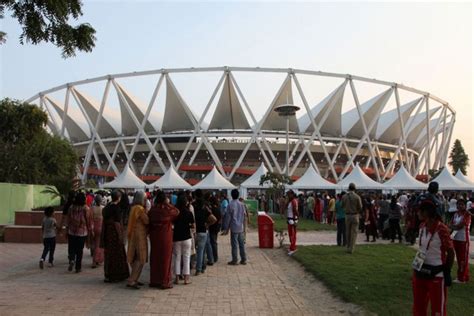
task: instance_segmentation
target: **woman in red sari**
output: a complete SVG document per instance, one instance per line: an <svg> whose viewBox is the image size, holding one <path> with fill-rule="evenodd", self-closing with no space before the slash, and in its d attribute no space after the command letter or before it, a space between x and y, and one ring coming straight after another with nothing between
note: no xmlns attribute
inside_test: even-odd
<svg viewBox="0 0 474 316"><path fill-rule="evenodd" d="M163 192L159 191L155 200L155 204L148 213L149 221L149 233L151 246L150 259L150 287L158 287L164 289L172 288L171 279L171 269L173 242L173 235L172 224L176 219L179 213L178 209L171 205Z"/></svg>

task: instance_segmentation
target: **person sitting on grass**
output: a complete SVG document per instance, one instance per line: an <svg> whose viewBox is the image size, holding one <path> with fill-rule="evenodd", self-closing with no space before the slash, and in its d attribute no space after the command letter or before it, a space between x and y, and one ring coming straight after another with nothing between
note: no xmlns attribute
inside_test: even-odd
<svg viewBox="0 0 474 316"><path fill-rule="evenodd" d="M56 227L57 225L56 220L54 217L54 209L51 207L47 207L44 211L44 217L42 223L42 231L44 248L42 254L39 264L39 266L42 270L44 267L44 262L49 252L49 267L53 267L55 247L56 245Z"/></svg>
<svg viewBox="0 0 474 316"><path fill-rule="evenodd" d="M449 228L442 222L442 214L428 194L419 198L419 217L422 222L420 226L419 239L419 249L413 261L412 266L414 271L412 279L413 299L413 315L418 316L427 315L428 305L430 302L432 315L446 315L447 287L451 285L451 270L454 259L454 249L450 234Z"/></svg>

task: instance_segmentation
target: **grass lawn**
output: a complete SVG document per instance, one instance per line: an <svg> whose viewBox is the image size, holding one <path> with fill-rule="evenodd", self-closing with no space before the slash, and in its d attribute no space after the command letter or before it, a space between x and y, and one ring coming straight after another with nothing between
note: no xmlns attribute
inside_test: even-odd
<svg viewBox="0 0 474 316"><path fill-rule="evenodd" d="M298 223L298 231L336 231L336 225L330 225L318 223L313 220L304 219L300 219ZM268 214L273 218L274 222L274 231L287 231L287 222L285 218L278 214ZM257 229L257 214L252 214L250 218L250 226Z"/></svg>
<svg viewBox="0 0 474 316"><path fill-rule="evenodd" d="M354 255L346 254L345 248L334 246L300 246L294 257L299 262L311 273L320 280L334 293L346 301L351 302L379 315L411 315L412 298L411 279L412 272L411 263L415 253L413 249L403 245L394 244L392 245L357 245ZM474 315L474 282L470 280L470 283L461 285L455 284L448 289L448 315ZM456 262L452 272L453 280L456 276ZM474 264L469 267L474 272Z"/></svg>

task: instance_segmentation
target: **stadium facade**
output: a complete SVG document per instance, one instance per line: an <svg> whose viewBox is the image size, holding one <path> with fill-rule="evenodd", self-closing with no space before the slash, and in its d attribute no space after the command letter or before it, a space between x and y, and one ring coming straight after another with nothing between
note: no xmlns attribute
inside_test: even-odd
<svg viewBox="0 0 474 316"><path fill-rule="evenodd" d="M263 162L270 171L285 173L286 134L287 121L273 110L280 104L297 104L301 109L289 122L290 160L289 175L300 176L311 163L322 176L336 181L342 179L357 162L373 179L383 182L403 164L412 175L427 174L429 170L445 166L455 121L455 111L447 102L429 93L400 84L357 76L299 69L231 67L165 69L110 75L69 83L41 92L25 101L36 104L47 111L49 117L48 128L51 132L66 138L72 143L81 158L81 176L84 181L91 176L109 176L120 173L127 163L136 174L151 181L172 166L188 179L199 179L215 165L221 173L235 184L242 182ZM206 93L208 102L197 107L192 99L186 99L175 83L175 76L180 76L187 86L199 89L201 83L196 74L215 74L216 81ZM130 79L140 79L152 86L151 97L143 103L132 94L124 82ZM271 101L248 101L247 90L258 96ZM92 87L97 90L97 99L86 92ZM251 81L244 89L240 74ZM276 83L273 92L267 93L269 83ZM156 104L161 97L163 109L159 110Z"/></svg>

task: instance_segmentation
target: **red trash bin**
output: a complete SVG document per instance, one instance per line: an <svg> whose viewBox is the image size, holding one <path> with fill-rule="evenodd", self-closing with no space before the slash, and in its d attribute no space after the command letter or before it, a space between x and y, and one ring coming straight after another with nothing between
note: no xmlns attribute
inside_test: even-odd
<svg viewBox="0 0 474 316"><path fill-rule="evenodd" d="M274 236L273 238L274 230L274 222L272 218L264 212L258 212L258 228L259 244L259 248L273 248L274 246Z"/></svg>

